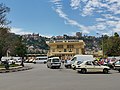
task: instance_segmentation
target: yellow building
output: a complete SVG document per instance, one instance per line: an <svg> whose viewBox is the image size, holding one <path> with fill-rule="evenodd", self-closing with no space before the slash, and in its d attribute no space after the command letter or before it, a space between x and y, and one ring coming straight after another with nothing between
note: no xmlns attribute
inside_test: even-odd
<svg viewBox="0 0 120 90"><path fill-rule="evenodd" d="M60 57L60 59L64 60L68 59L72 59L70 58L77 54L84 54L84 46L85 44L83 40L56 40L54 41L48 41L47 44L49 45L50 49L48 52L48 56L56 56Z"/></svg>

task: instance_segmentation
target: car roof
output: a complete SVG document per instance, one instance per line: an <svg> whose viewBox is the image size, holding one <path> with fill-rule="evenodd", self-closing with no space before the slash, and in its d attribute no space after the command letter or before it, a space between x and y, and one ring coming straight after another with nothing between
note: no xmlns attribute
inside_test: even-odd
<svg viewBox="0 0 120 90"><path fill-rule="evenodd" d="M59 57L50 57L52 58L48 58L51 59L59 59Z"/></svg>

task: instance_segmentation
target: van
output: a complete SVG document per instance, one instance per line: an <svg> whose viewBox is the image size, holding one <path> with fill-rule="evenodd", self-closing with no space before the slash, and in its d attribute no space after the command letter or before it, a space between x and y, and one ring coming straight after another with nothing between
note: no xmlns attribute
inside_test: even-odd
<svg viewBox="0 0 120 90"><path fill-rule="evenodd" d="M43 64L41 63L46 64L48 57L46 56L39 56L41 57L36 57L36 59L32 62L35 64L39 63L37 64Z"/></svg>
<svg viewBox="0 0 120 90"><path fill-rule="evenodd" d="M71 60L71 66L74 71L76 69L76 65L82 63L84 61L88 60L93 61L94 60L93 55L75 55Z"/></svg>
<svg viewBox="0 0 120 90"><path fill-rule="evenodd" d="M51 57L53 58L48 58L47 63L47 67L50 68L60 68L61 64L61 59L60 61L59 57Z"/></svg>

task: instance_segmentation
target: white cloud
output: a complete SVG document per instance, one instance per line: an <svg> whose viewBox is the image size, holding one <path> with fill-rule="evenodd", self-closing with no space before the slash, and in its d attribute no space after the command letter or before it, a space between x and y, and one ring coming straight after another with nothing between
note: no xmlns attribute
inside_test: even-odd
<svg viewBox="0 0 120 90"><path fill-rule="evenodd" d="M51 2L56 3L60 2L62 0L51 0Z"/></svg>
<svg viewBox="0 0 120 90"><path fill-rule="evenodd" d="M113 29L114 32L120 32L120 21L116 23L116 28Z"/></svg>
<svg viewBox="0 0 120 90"><path fill-rule="evenodd" d="M67 15L63 12L61 8L58 8L55 10L61 18L67 19Z"/></svg>
<svg viewBox="0 0 120 90"><path fill-rule="evenodd" d="M76 32L70 32L70 35L75 36L76 34Z"/></svg>
<svg viewBox="0 0 120 90"><path fill-rule="evenodd" d="M69 24L73 26L78 26L76 27L80 28L80 31L81 29L83 33L88 33L86 34L90 33L88 30L88 28L80 24L76 21L69 18L67 16L62 10L62 8L58 8L54 10L58 13L59 16L65 20L66 20L65 23L65 24Z"/></svg>
<svg viewBox="0 0 120 90"><path fill-rule="evenodd" d="M56 6L56 8L54 8L56 12L59 16L65 20L65 24L67 24L78 27L82 33L86 33L88 34L92 31L96 31L94 32L100 31L104 34L106 33L107 35L111 33L112 32L120 32L120 0L70 0L70 5L73 11L75 8L75 10L79 10L81 13L81 17L82 15L84 19L87 16L92 16L90 15L94 16L96 13L102 16L100 17L95 18L96 24L89 26L82 25L82 24L73 19L69 18L69 15L67 14L63 11L62 0L52 0L52 1ZM84 6L81 5L84 3Z"/></svg>
<svg viewBox="0 0 120 90"><path fill-rule="evenodd" d="M12 27L10 32L13 33L20 35L30 34L37 33L39 32L28 32L26 31L22 28L20 28ZM42 35L44 34L39 34L40 36L47 37L49 38L53 36L53 35L46 34Z"/></svg>
<svg viewBox="0 0 120 90"><path fill-rule="evenodd" d="M106 28L106 26L102 23L100 23L96 25L96 30L105 30Z"/></svg>
<svg viewBox="0 0 120 90"><path fill-rule="evenodd" d="M21 35L28 34L32 34L32 32L28 32L21 28L17 28L13 27L12 29L11 27L11 33L13 33Z"/></svg>
<svg viewBox="0 0 120 90"><path fill-rule="evenodd" d="M98 22L102 22L106 21L106 19L100 18L96 18L97 23Z"/></svg>
<svg viewBox="0 0 120 90"><path fill-rule="evenodd" d="M120 21L120 17L115 16L110 14L102 14L103 17L107 20L115 20Z"/></svg>
<svg viewBox="0 0 120 90"><path fill-rule="evenodd" d="M72 9L77 9L82 11L82 16L94 15L92 14L95 12L100 13L104 11L100 10L104 8L105 13L106 12L110 12L114 14L120 14L120 0L71 0L70 3L71 1L70 5ZM85 4L83 5L85 6L81 7L83 3Z"/></svg>
<svg viewBox="0 0 120 90"><path fill-rule="evenodd" d="M80 6L80 1L82 0L71 0L71 2L70 6L74 9L78 9Z"/></svg>

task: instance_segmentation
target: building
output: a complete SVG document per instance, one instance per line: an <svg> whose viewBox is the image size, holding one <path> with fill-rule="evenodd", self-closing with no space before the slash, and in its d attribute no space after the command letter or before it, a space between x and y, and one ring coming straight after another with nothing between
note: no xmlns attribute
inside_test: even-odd
<svg viewBox="0 0 120 90"><path fill-rule="evenodd" d="M82 33L80 32L76 32L76 36L80 38L81 36L82 38Z"/></svg>
<svg viewBox="0 0 120 90"><path fill-rule="evenodd" d="M63 60L70 59L75 55L78 54L84 54L84 46L85 44L83 40L56 40L54 41L48 41L47 43L50 48L49 52L48 50L48 54L49 58L51 56L56 56L61 57L59 58Z"/></svg>

